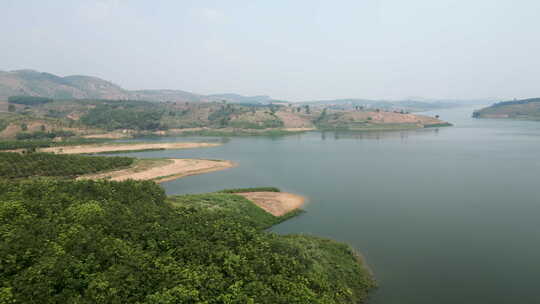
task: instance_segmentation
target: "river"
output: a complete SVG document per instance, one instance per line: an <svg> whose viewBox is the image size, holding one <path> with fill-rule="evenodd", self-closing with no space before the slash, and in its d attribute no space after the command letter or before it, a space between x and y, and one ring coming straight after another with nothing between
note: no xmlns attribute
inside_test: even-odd
<svg viewBox="0 0 540 304"><path fill-rule="evenodd" d="M261 186L272 186L309 197L305 214L274 227L276 233L305 233L328 237L349 243L363 254L380 286L371 296L369 304L475 303L540 303L538 282L540 271L540 122L500 120L480 120L470 118L473 108L455 108L428 113L454 123L454 127L396 132L376 132L354 133L313 132L277 138L251 137L232 138L221 147L187 150L142 152L125 154L140 157L188 157L232 160L239 163L238 168L180 179L162 184L169 194L198 193L230 188ZM209 138L160 138L155 141L209 140Z"/></svg>

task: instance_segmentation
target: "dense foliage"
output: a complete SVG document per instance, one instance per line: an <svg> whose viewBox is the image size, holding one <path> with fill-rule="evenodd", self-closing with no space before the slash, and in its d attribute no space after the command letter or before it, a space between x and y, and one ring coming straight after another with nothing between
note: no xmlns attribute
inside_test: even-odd
<svg viewBox="0 0 540 304"><path fill-rule="evenodd" d="M67 181L63 180L35 179L17 183L5 181L0 182L0 231L3 240L0 245L0 303L357 303L365 299L367 290L373 287L372 280L349 247L332 241L304 236L280 236L261 231L261 227L271 223L271 216L241 197L233 194L213 194L184 196L173 198L174 206L165 202L164 190L152 182ZM264 225L252 219L268 218Z"/></svg>
<svg viewBox="0 0 540 304"><path fill-rule="evenodd" d="M77 145L95 143L99 143L107 140L101 139L94 139L76 138L60 141L54 141L51 139L29 140L4 140L0 141L0 150L25 149L31 150L39 148L51 147L60 146Z"/></svg>
<svg viewBox="0 0 540 304"><path fill-rule="evenodd" d="M123 129L148 130L156 130L163 129L163 127L160 123L160 120L163 114L163 111L145 107L138 108L134 105L120 105L100 104L81 117L81 122L89 126L103 128L108 130Z"/></svg>
<svg viewBox="0 0 540 304"><path fill-rule="evenodd" d="M75 136L75 133L71 131L63 130L53 130L55 131L51 131L47 132L45 131L25 132L21 132L16 134L16 139L19 140L30 140L49 139L53 139L57 137L70 137Z"/></svg>
<svg viewBox="0 0 540 304"><path fill-rule="evenodd" d="M27 105L33 106L31 105L40 105L48 103L53 101L53 99L44 97L30 96L10 96L12 97L8 97L8 102L11 103Z"/></svg>
<svg viewBox="0 0 540 304"><path fill-rule="evenodd" d="M104 157L73 155L60 155L48 153L31 153L23 154L8 152L0 152L0 178L22 178L36 176L69 177L109 170L128 166L132 164L135 159L127 157Z"/></svg>
<svg viewBox="0 0 540 304"><path fill-rule="evenodd" d="M219 191L219 192L224 193L233 193L252 192L280 192L280 189L276 187L253 187L251 188L243 188L227 189Z"/></svg>

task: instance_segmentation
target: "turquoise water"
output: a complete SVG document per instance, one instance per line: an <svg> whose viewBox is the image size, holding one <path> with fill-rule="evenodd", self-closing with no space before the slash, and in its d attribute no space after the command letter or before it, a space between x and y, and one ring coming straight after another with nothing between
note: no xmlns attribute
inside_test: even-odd
<svg viewBox="0 0 540 304"><path fill-rule="evenodd" d="M132 153L127 155L143 157L187 157L234 160L240 164L237 168L172 181L163 184L168 194L209 192L226 188L273 186L309 197L306 213L273 228L277 233L308 233L332 238L346 242L362 252L381 286L371 297L370 304L415 303L540 303L540 295L536 281L540 276L540 181L540 122L493 120L475 120L471 118L472 107L436 111L443 119L455 123L454 127L413 131L352 134L348 133L316 132L277 138L233 138L218 148ZM189 140L208 140L208 138L161 138L154 141Z"/></svg>

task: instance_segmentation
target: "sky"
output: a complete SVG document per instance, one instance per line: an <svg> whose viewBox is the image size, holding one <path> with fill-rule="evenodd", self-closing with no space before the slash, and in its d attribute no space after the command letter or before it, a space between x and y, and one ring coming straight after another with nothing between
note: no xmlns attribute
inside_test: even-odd
<svg viewBox="0 0 540 304"><path fill-rule="evenodd" d="M75 74L96 76L113 82L127 89L178 89L204 94L233 92L245 95L269 95L275 98L294 101L345 98L400 99L416 97L458 99L508 99L540 96L539 74L540 68L540 0L363 0L318 1L314 0L224 0L220 1L192 0L160 1L128 0L0 0L0 70L33 69L63 76Z"/></svg>

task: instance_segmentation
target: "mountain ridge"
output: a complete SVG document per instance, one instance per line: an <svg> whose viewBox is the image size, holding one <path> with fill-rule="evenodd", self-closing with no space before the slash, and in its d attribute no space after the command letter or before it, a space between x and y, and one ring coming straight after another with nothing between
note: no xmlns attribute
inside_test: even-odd
<svg viewBox="0 0 540 304"><path fill-rule="evenodd" d="M230 102L241 103L269 103L272 99L268 96L245 96L233 93L204 95L182 90L168 89L157 89L127 90L112 82L94 76L78 75L59 76L51 73L37 71L30 69L21 69L10 71L0 71L0 100L7 100L8 97L19 95L38 96L59 99L114 99L127 100L129 99L164 102L168 101L175 102L208 102L225 100Z"/></svg>

